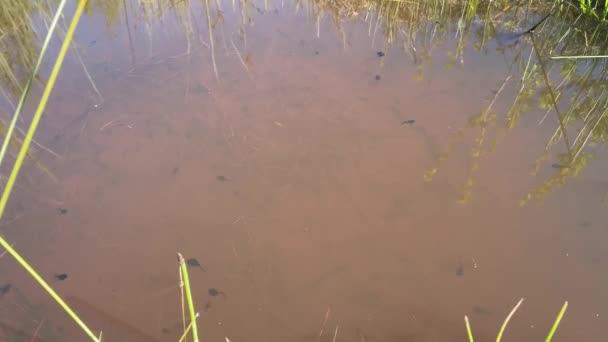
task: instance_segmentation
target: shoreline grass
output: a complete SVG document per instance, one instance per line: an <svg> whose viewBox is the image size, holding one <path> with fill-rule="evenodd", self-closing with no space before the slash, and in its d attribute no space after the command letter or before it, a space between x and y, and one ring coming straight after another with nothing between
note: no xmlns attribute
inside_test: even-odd
<svg viewBox="0 0 608 342"><path fill-rule="evenodd" d="M0 219L2 218L17 177L20 171L51 93L58 75L60 71L71 41L86 4L88 0L81 0L78 4L76 11L72 19L64 40L35 113L26 134L7 182L0 198ZM18 252L0 235L0 244L30 275L59 305L93 341L101 341L70 307ZM0 165L2 164L4 155L13 130L29 91L32 82L28 82L20 101L20 105L14 115L11 126L5 137L3 144L2 155L0 159ZM66 1L63 1L60 6L55 16L52 27L54 29L59 18L62 14L59 9L63 10ZM45 53L41 53L41 56L31 76L30 80L34 79ZM54 30L47 33L46 44L43 52L45 51Z"/></svg>

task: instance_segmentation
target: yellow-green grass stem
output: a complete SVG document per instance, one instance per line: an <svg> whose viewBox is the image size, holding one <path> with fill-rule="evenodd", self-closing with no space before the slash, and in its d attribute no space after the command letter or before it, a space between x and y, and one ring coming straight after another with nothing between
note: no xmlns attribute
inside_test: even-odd
<svg viewBox="0 0 608 342"><path fill-rule="evenodd" d="M88 0L81 0L73 17L47 83L29 128L26 134L12 170L0 199L0 219L2 217L16 180L18 174L22 166L35 133L55 83L76 28ZM101 341L49 285L17 251L13 249L5 239L0 236L0 244L49 294L61 307L83 330L93 341L98 342Z"/></svg>
<svg viewBox="0 0 608 342"><path fill-rule="evenodd" d="M182 335L178 341L178 342L182 342L185 341L187 335L191 329L195 321L194 320L190 322L184 331ZM199 314L198 313L195 315L195 319L198 318Z"/></svg>
<svg viewBox="0 0 608 342"><path fill-rule="evenodd" d="M5 136L0 152L0 165L2 164L17 123L34 80L39 71L41 65L47 49L64 8L68 0L62 0L57 8L55 15L42 45L41 51L35 66L23 90L18 104Z"/></svg>
<svg viewBox="0 0 608 342"><path fill-rule="evenodd" d="M565 301L553 325L548 335L545 340L545 342L550 342L552 339L557 329L560 324L563 317L564 316L568 306L568 301Z"/></svg>
<svg viewBox="0 0 608 342"><path fill-rule="evenodd" d="M551 342L552 339L564 316L568 306L567 300L563 305L556 319L553 324L551 329L544 342ZM523 297L511 311L503 323L497 337L497 342L501 340L504 332L510 320L515 313L519 307L523 302ZM474 342L474 339L470 323L467 314L464 317L467 334L469 342Z"/></svg>
<svg viewBox="0 0 608 342"><path fill-rule="evenodd" d="M180 280L179 286L180 290L180 299L181 307L182 321L182 325L184 332L186 329L185 306L184 293L184 286L183 273L181 268L181 264L183 261L183 257L181 260L178 252L178 268Z"/></svg>
<svg viewBox="0 0 608 342"><path fill-rule="evenodd" d="M510 320L513 316L519 307L520 307L524 300L522 297L519 301L511 311L506 318L503 323L500 329L496 339L497 342L500 342L508 324Z"/></svg>
<svg viewBox="0 0 608 342"><path fill-rule="evenodd" d="M189 276L186 263L181 253L178 253L178 258L181 272L183 276L184 287L186 295L186 301L188 306L188 310L190 315L190 319L192 326L191 328L192 332L193 342L199 342L198 335L198 331L196 322L196 318L198 314L195 312L194 307L191 289L190 287Z"/></svg>
<svg viewBox="0 0 608 342"><path fill-rule="evenodd" d="M467 334L469 341L470 342L474 342L474 339L471 327L470 322L467 315L464 316L464 317Z"/></svg>

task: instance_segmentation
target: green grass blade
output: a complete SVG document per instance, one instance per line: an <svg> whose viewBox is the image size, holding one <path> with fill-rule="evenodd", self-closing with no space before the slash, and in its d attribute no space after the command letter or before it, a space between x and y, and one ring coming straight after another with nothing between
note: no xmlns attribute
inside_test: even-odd
<svg viewBox="0 0 608 342"><path fill-rule="evenodd" d="M19 102L5 136L4 141L0 150L0 165L2 165L7 150L19 117L34 80L39 71L41 65L47 49L64 8L68 0L61 0L49 29L42 46L41 51L33 71L22 92Z"/></svg>
<svg viewBox="0 0 608 342"><path fill-rule="evenodd" d="M0 199L0 219L2 217L16 180L18 174L22 166L28 150L32 141L56 80L78 23L88 0L81 0L73 17L71 23L52 70L38 106L20 149L14 165ZM50 295L61 307L83 330L92 340L98 342L99 340L80 318L76 314L47 283L8 243L5 239L0 236L0 244Z"/></svg>
<svg viewBox="0 0 608 342"><path fill-rule="evenodd" d="M523 302L525 298L521 298L514 308L511 311L504 321L498 334L496 340L498 342L500 342L504 333L505 330L510 320L519 307Z"/></svg>
<svg viewBox="0 0 608 342"><path fill-rule="evenodd" d="M178 341L178 342L182 342L185 341L187 335L191 329L195 321L194 320L190 322L184 331L182 335ZM195 319L198 318L198 312L195 317Z"/></svg>
<svg viewBox="0 0 608 342"><path fill-rule="evenodd" d="M550 342L552 339L557 329L560 324L563 317L564 316L568 306L568 301L565 301L548 335L545 340L545 342Z"/></svg>
<svg viewBox="0 0 608 342"><path fill-rule="evenodd" d="M186 299L190 316L190 320L192 325L191 331L192 329L193 342L199 342L198 335L198 331L196 321L196 317L199 315L195 312L194 308L188 273L187 266L182 255L178 252L178 258L180 266L181 274L182 272L183 278L184 286L186 294Z"/></svg>
<svg viewBox="0 0 608 342"><path fill-rule="evenodd" d="M474 340L470 323L468 318L469 317L465 315L464 320L465 318L465 324L469 341L470 342L474 342Z"/></svg>

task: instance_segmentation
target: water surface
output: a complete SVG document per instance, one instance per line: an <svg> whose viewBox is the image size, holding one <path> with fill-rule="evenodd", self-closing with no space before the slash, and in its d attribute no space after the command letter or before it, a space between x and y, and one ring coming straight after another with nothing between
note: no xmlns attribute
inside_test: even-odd
<svg viewBox="0 0 608 342"><path fill-rule="evenodd" d="M492 339L509 311L522 296L526 300L509 326L506 340L542 340L564 300L571 304L556 341L598 340L605 323L608 305L606 294L608 164L601 143L584 149L597 155L580 173L538 201L540 184L564 171L559 155L567 152L562 141L552 146L537 174L530 175L559 125L559 116L532 93L528 109L515 119L511 111L520 92L526 61L536 60L530 36L507 48L484 36L480 20L458 24L458 16L411 32L406 25L392 43L386 40L384 24L376 24L377 12L362 13L337 25L327 13L317 23L308 10L287 2L251 10L253 24L241 29L239 13L223 2L223 21L213 30L217 77L212 66L206 18L200 6L194 6L190 52L181 23L171 10L159 21L146 22L141 8L131 3L131 45L122 18L109 28L99 11L83 19L78 33L87 66L104 100L97 98L76 60L67 60L37 139L61 156L41 158L58 179L55 183L31 166L21 176L1 233L48 279L63 272L70 277L52 283L107 341L178 340L182 328L175 252L199 260L207 272L192 268L190 273L204 341L316 341L329 311L320 341L331 341L336 327L341 341L465 341L463 315L470 315L477 339ZM0 259L0 284L12 283L11 290L0 297L0 319L7 339L25 342L43 319L39 335L43 341L84 340L83 336L9 256ZM577 89L563 90L560 113L565 113ZM547 20L544 33L561 24L558 18ZM547 73L558 84L558 63ZM209 289L220 291L226 296L211 296ZM416 38L415 45L407 46L407 36ZM521 22L520 32L534 20Z"/></svg>

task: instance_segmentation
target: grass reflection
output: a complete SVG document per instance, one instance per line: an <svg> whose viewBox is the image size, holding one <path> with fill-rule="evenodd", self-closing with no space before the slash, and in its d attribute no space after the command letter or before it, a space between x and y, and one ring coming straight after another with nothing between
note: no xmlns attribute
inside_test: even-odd
<svg viewBox="0 0 608 342"><path fill-rule="evenodd" d="M480 112L471 116L425 174L425 179L430 180L440 170L456 144L462 142L466 132L474 131L476 136L470 153L471 157L470 175L464 181L461 203L467 203L473 198L476 176L484 160L510 131L517 127L523 116L540 109L547 113L540 122L544 125L555 125L555 132L539 155L530 175L537 176L542 169L557 163L564 166L523 195L520 202L523 206L531 200L540 202L548 195L581 173L593 158L596 145L606 142L608 135L608 122L605 118L608 98L605 88L606 58L578 60L556 60L551 57L562 56L605 55L607 42L604 38L608 33L608 22L598 19L601 10L606 8L594 3L594 12L569 2L550 2L532 1L516 4L510 1L493 1L475 0L457 1L435 0L426 1L364 0L296 0L295 10L304 9L316 29L316 36L320 35L320 22L328 17L345 44L345 24L349 21L362 21L366 23L371 45L380 40L387 46L398 45L417 67L417 79L424 79L425 70L431 65L434 52L451 41L455 41L455 47L448 52L449 66L464 65L466 48L482 51L492 50L504 56L509 66L509 72L492 98L482 100ZM177 13L187 38L193 34L193 14L185 8L196 5L185 1L139 0L138 5L147 25L173 10ZM223 13L219 2L211 3L205 0L203 12L206 18L210 61L217 79L218 67L215 57L214 41L226 43L223 31ZM271 5L265 1L263 11L254 2L241 0L232 8L240 13L240 36L246 46L246 29L253 21L251 12L267 13ZM505 101L502 90L507 83L519 89L508 111L499 113L493 105L498 99ZM186 38L187 52L191 49L191 40Z"/></svg>

